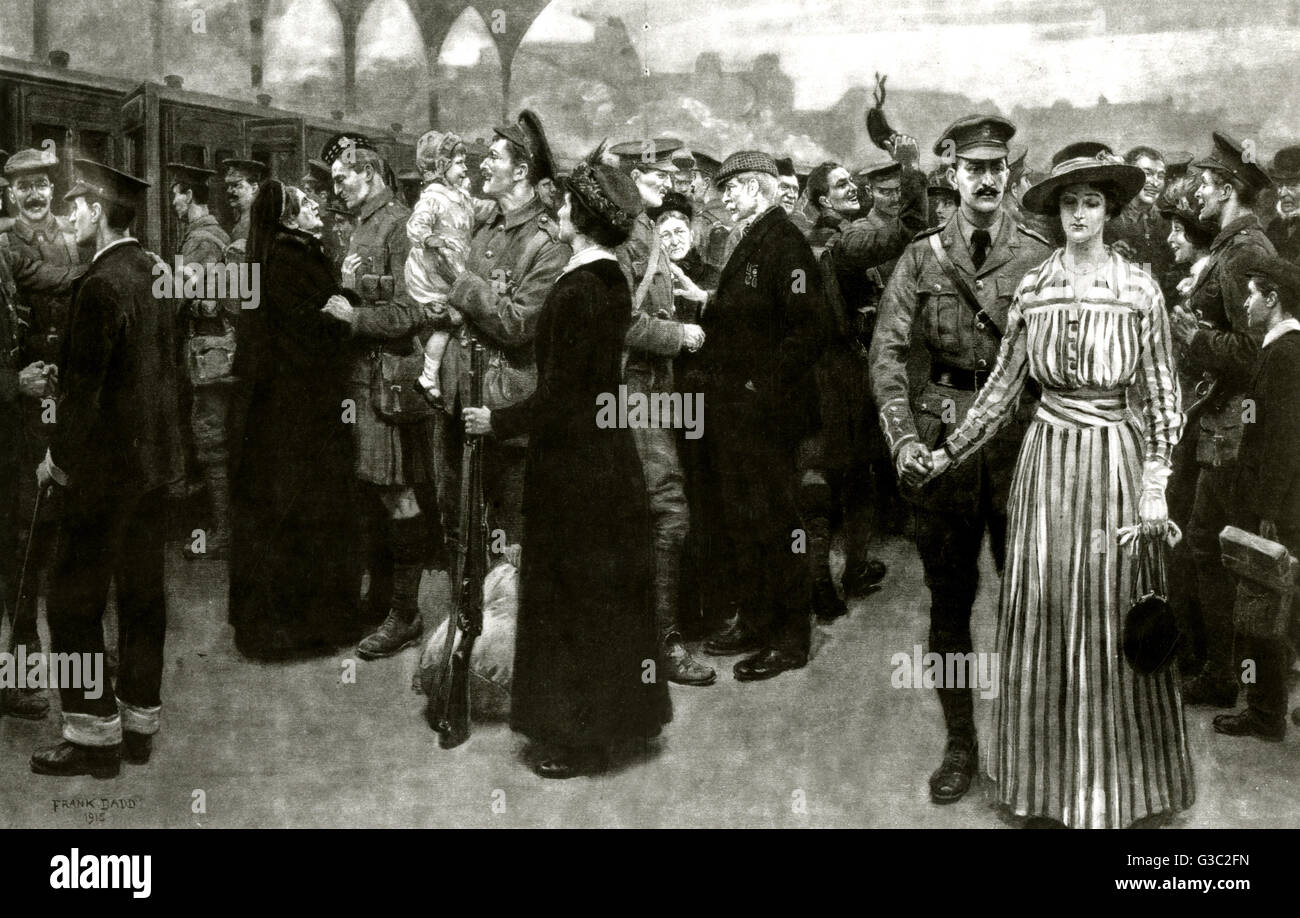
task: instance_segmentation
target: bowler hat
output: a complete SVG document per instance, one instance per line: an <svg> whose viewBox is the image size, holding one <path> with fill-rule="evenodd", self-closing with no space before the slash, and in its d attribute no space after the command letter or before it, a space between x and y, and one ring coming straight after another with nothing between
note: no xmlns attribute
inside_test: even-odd
<svg viewBox="0 0 1300 918"><path fill-rule="evenodd" d="M1125 164L1117 158L1107 145L1092 140L1068 144L1053 157L1051 170L1048 177L1030 187L1023 196L1022 204L1025 209L1035 213L1049 215L1054 214L1056 193L1068 185L1083 183L1093 184L1106 183L1116 186L1119 191L1119 201L1106 203L1119 207L1128 203L1146 183L1145 173L1137 166Z"/></svg>
<svg viewBox="0 0 1300 918"><path fill-rule="evenodd" d="M1300 181L1300 146L1289 146L1281 149L1274 156L1270 170L1270 174L1274 182L1280 184L1293 184Z"/></svg>

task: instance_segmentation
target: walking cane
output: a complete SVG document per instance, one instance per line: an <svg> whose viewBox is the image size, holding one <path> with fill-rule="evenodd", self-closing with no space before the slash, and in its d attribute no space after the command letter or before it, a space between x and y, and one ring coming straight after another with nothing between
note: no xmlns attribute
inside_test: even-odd
<svg viewBox="0 0 1300 918"><path fill-rule="evenodd" d="M35 530L39 517L41 499L47 488L39 487L37 493L33 511L32 521L28 530L27 539L17 592L15 596L16 605L10 616L11 630L7 644L7 652L12 657L16 648L16 636L18 632L18 623L17 619L20 611L31 549L35 534Z"/></svg>

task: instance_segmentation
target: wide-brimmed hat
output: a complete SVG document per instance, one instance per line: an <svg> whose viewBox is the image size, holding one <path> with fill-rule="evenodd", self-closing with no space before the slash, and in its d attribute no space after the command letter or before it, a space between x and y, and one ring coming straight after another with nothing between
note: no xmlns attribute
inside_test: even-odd
<svg viewBox="0 0 1300 918"><path fill-rule="evenodd" d="M58 166L58 160L53 150L45 148L40 149L28 148L17 151L6 159L3 170L5 175L10 176L25 172L48 171Z"/></svg>
<svg viewBox="0 0 1300 918"><path fill-rule="evenodd" d="M629 234L638 215L643 209L642 198L635 182L627 172L599 161L604 149L603 143L592 155L577 164L574 169L559 182L580 204L609 229L625 237Z"/></svg>
<svg viewBox="0 0 1300 918"><path fill-rule="evenodd" d="M1212 221L1203 220L1199 215L1200 208L1185 195L1175 202L1161 204L1158 209L1160 214L1168 220L1178 220L1190 234L1197 238L1192 239L1193 245L1200 241L1202 247L1208 247L1220 230Z"/></svg>
<svg viewBox="0 0 1300 918"><path fill-rule="evenodd" d="M1300 146L1290 146L1279 149L1272 161L1269 173L1274 182L1280 184L1293 184L1300 181Z"/></svg>
<svg viewBox="0 0 1300 918"><path fill-rule="evenodd" d="M1063 147L1053 158L1049 176L1028 189L1021 200L1025 210L1050 216L1054 211L1054 200L1059 190L1067 186L1080 183L1112 185L1119 190L1119 201L1106 203L1120 208L1129 202L1145 184L1147 178L1140 167L1123 163L1106 144L1092 141L1082 141Z"/></svg>

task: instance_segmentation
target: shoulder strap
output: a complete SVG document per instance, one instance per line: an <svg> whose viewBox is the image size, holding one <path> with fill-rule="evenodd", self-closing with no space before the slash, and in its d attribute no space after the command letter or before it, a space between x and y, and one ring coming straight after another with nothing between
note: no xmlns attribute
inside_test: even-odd
<svg viewBox="0 0 1300 918"><path fill-rule="evenodd" d="M526 244L521 254L519 265L525 272L530 268L539 254L541 249L551 237L545 229L539 227Z"/></svg>
<svg viewBox="0 0 1300 918"><path fill-rule="evenodd" d="M661 245L660 241L656 237L652 244L646 271L635 292L632 303L632 313L634 314L639 311L647 296L651 285L657 272Z"/></svg>
<svg viewBox="0 0 1300 918"><path fill-rule="evenodd" d="M928 237L930 247L941 269L956 288L960 296L976 313L978 320L991 326L994 330L995 337L1002 338L1003 330L984 309L974 292L951 260L936 233Z"/></svg>

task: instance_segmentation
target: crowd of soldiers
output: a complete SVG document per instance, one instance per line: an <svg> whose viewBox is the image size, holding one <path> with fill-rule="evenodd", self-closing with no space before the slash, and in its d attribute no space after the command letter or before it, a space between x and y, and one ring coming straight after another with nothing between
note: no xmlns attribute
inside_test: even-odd
<svg viewBox="0 0 1300 918"><path fill-rule="evenodd" d="M970 621L985 530L999 571L1003 565L1007 491L1019 444L1014 426L993 439L975 461L922 494L908 485L918 443L931 448L959 425L997 360L1003 321L1019 281L1061 242L1059 224L1022 210L1021 197L1038 179L1005 119L974 116L955 122L933 146L940 165L926 175L916 139L896 133L861 169L830 161L808 167L760 150L715 157L699 145L665 138L626 141L603 152L635 181L644 206L618 256L634 296L623 375L630 393L704 392L720 406L707 436L694 441L671 426L634 428L654 524L654 604L662 674L673 683L705 687L719 676L687 643L712 656L749 654L733 666L737 681L763 680L807 664L812 615L828 620L847 613L845 598L869 594L888 574L870 547L882 533L911 530L931 593L929 650L970 653ZM1233 642L1233 582L1220 562L1218 533L1238 516L1231 496L1243 454L1240 402L1249 395L1264 333L1247 321L1248 254L1300 262L1300 146L1283 147L1266 170L1218 133L1205 158L1136 145L1121 158L1144 171L1148 183L1107 226L1107 242L1157 279L1172 317L1190 423L1169 489L1171 517L1186 530L1191 551L1181 554L1188 704L1235 705L1242 648ZM439 408L432 420L389 434L369 411L358 475L378 495L367 555L371 619L358 651L366 659L392 656L421 637L417 590L422 570L445 565L444 541L454 545L469 350L476 341L490 351L489 409L514 404L531 394L536 313L571 255L557 230L560 170L536 115L526 112L480 147L469 170L477 218L468 250L440 255L449 303L465 317L443 360ZM56 484L78 460L58 444L69 411L50 408L68 385L70 310L94 250L124 238L112 211L133 193L131 179L87 163L69 197L78 210L103 203L80 229L53 211L58 162L49 151L22 150L7 158L0 256L4 481L15 483L0 512L5 600L19 642L36 648L37 591L85 552L58 559L54 548L67 497ZM410 245L402 183L362 136L345 134L327 146L296 185L320 216L315 233L358 303L329 309L358 337L408 341L421 325L403 278ZM185 426L185 475L168 481L173 497L207 496L203 536L183 549L197 563L226 557L230 536L227 419L238 304L199 298L167 323ZM87 747L146 760L160 705L153 664L118 660L120 713L65 702L64 748L32 764L45 773L103 772L110 766ZM268 175L265 163L233 159L220 165L236 225L223 229L208 207L212 171L177 163L169 168L168 200L183 228L178 251L187 263L241 261L252 201ZM1221 733L1280 736L1290 652L1280 643L1251 649L1264 668L1245 713L1215 721ZM485 441L485 489L493 530L519 541L525 453L522 443ZM936 803L960 798L973 775L971 689L939 689L950 744L930 786ZM1282 541L1298 552L1294 444L1289 445L1276 523ZM40 689L4 691L4 714L40 719L49 707ZM762 425L732 419L725 404L752 392ZM269 646L262 635L239 644L246 655L267 660L303 649ZM847 563L838 584L830 566L832 533L841 531ZM1282 283L1279 320L1294 323L1300 292ZM964 301L940 255L946 251L981 307ZM998 223L964 217L977 201L995 205ZM77 602L103 602L82 588Z"/></svg>

